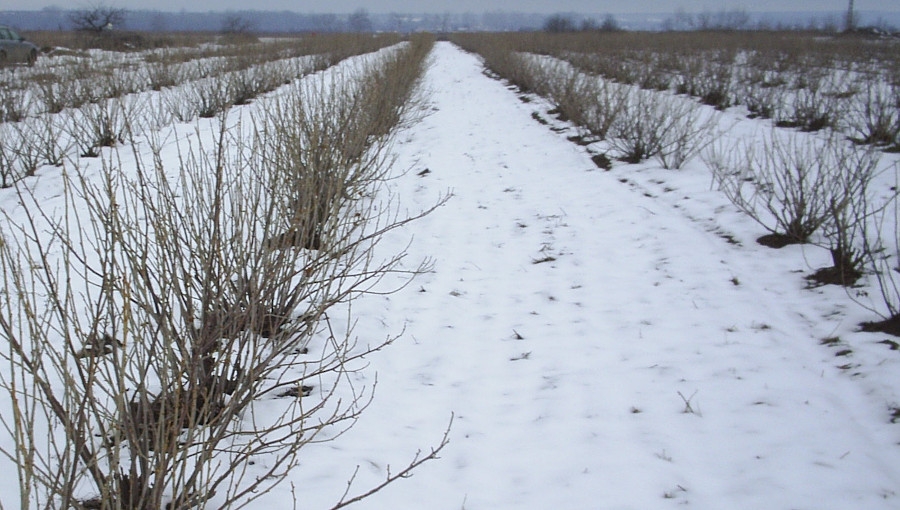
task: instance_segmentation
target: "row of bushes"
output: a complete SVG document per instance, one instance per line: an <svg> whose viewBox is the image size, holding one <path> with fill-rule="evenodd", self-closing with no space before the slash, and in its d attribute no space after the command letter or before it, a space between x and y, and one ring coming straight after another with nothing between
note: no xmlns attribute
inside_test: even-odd
<svg viewBox="0 0 900 510"><path fill-rule="evenodd" d="M719 132L720 117L716 111L665 87L651 91L637 84L627 85L592 74L566 60L517 51L487 35L465 35L455 38L460 45L483 56L486 68L523 90L549 98L562 119L569 120L587 132L590 142L602 141L609 154L631 164L655 157L664 168L677 168L698 154L713 174L713 181L731 202L771 233L759 241L775 247L798 243L812 243L829 251L833 265L818 270L809 277L815 283L852 286L865 274L873 275L884 301L886 324L900 323L900 284L895 277L900 253L900 236L896 186L884 185L881 174L888 169L880 164L881 154L874 146L858 146L835 130L816 135L772 126L770 133L729 142L726 133Z"/></svg>
<svg viewBox="0 0 900 510"><path fill-rule="evenodd" d="M206 46L194 49L164 49L133 53L107 52L87 52L42 58L37 66L27 69L18 68L0 72L0 122L16 121L41 113L57 113L67 108L76 108L85 104L147 91L173 87L194 81L217 78L276 63L282 68L291 62L314 62L314 67L323 68L335 64L347 57L373 51L400 42L396 36L363 37L356 35L333 35L321 37L289 38L264 43Z"/></svg>
<svg viewBox="0 0 900 510"><path fill-rule="evenodd" d="M5 391L0 419L14 442L0 445L0 451L17 466L21 501L4 501L4 505L22 507L141 509L238 508L264 494L288 475L304 446L336 437L362 413L371 394L345 385L356 360L392 341L367 339L363 347L354 343L349 302L399 266L403 252L379 260L372 251L385 233L415 218L394 216L373 198L389 169L388 145L392 126L415 111L413 97L431 42L423 37L394 51L296 82L252 106L213 121L214 130L177 142L178 157L173 159L162 132L147 133L147 150L115 149L105 155L101 174L81 172L78 166L63 175L65 211L56 211L23 190L19 195L26 217L8 217L0 249L3 301L0 325L5 369L0 372L0 385ZM445 442L388 479L390 483L437 454ZM335 509L352 502L350 487Z"/></svg>
<svg viewBox="0 0 900 510"><path fill-rule="evenodd" d="M635 163L654 157L666 168L678 169L710 142L715 131L714 116L695 102L670 94L662 94L612 82L584 73L571 64L557 59L516 52L492 44L484 45L463 36L456 41L468 49L481 52L489 69L508 80L524 91L533 92L551 99L562 118L572 121L586 131L585 136L594 140L606 140L614 156L624 161Z"/></svg>
<svg viewBox="0 0 900 510"><path fill-rule="evenodd" d="M583 71L617 83L637 86L645 90L671 91L692 96L701 102L721 109L742 104L752 116L770 118L780 125L810 131L828 128L840 131L857 142L895 150L900 148L900 45L895 40L873 41L851 38L818 38L795 34L716 33L664 34L572 34L510 34L466 37L470 40L487 37L493 45L506 50L542 54L568 61Z"/></svg>
<svg viewBox="0 0 900 510"><path fill-rule="evenodd" d="M168 73L167 77L173 80L173 85L158 92L133 93L127 94L119 87L114 98L96 98L77 107L67 107L56 113L48 113L25 117L20 122L0 124L0 188L12 186L17 180L34 174L43 165L59 166L76 151L75 155L83 157L97 157L103 147L111 147L177 121L186 122L198 117L212 117L234 105L240 105L309 73L323 69L331 63L329 59L318 55L265 62L267 58L258 58L262 63L237 70L223 71L232 65L226 59L214 61L224 70L199 79L187 80L184 74ZM104 75L93 75L93 88L102 90L100 83L117 78ZM380 44L373 46L360 45L351 47L354 51L363 52L380 48ZM351 53L347 48L332 53L345 59ZM248 62L254 59L245 55L241 60ZM262 46L256 49L264 52L271 48Z"/></svg>

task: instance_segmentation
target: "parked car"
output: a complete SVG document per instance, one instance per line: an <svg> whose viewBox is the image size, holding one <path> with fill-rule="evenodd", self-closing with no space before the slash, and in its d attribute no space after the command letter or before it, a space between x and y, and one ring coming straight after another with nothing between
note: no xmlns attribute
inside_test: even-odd
<svg viewBox="0 0 900 510"><path fill-rule="evenodd" d="M12 63L25 63L32 66L37 59L39 51L38 47L32 43L27 41L10 28L5 26L0 26L0 66Z"/></svg>

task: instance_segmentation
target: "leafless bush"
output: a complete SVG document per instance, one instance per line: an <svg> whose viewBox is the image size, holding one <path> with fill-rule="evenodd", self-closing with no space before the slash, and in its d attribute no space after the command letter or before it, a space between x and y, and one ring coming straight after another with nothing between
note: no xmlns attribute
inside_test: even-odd
<svg viewBox="0 0 900 510"><path fill-rule="evenodd" d="M54 76L46 76L36 81L39 101L43 106L43 112L52 114L59 113L76 102L74 98L74 89L71 83L66 84Z"/></svg>
<svg viewBox="0 0 900 510"><path fill-rule="evenodd" d="M108 99L95 103L89 103L72 112L68 122L71 137L74 143L79 149L81 157L98 157L102 147L114 147L125 140L131 127L136 126L135 115L139 108L135 102L127 99Z"/></svg>
<svg viewBox="0 0 900 510"><path fill-rule="evenodd" d="M776 123L779 127L793 127L809 132L813 132L828 128L833 128L837 127L843 112L843 106L839 94L829 93L827 70L809 67L798 74L793 85L793 90L783 97L788 101Z"/></svg>
<svg viewBox="0 0 900 510"><path fill-rule="evenodd" d="M751 118L759 117L766 119L777 117L781 106L784 100L785 93L784 89L776 86L768 86L764 82L749 85L745 90L742 101L750 113Z"/></svg>
<svg viewBox="0 0 900 510"><path fill-rule="evenodd" d="M28 114L30 110L31 95L23 88L15 86L9 83L0 83L0 123L7 122L18 122L24 119Z"/></svg>
<svg viewBox="0 0 900 510"><path fill-rule="evenodd" d="M628 97L627 87L605 81L601 81L594 79L587 79L582 84L583 88L581 93L586 96L582 105L583 109L581 113L583 125L595 136L601 139L606 139L622 111L626 108Z"/></svg>
<svg viewBox="0 0 900 510"><path fill-rule="evenodd" d="M231 106L230 99L227 88L227 82L214 78L206 78L198 82L190 89L193 93L192 97L194 105L193 109L200 118L211 118L226 110Z"/></svg>
<svg viewBox="0 0 900 510"><path fill-rule="evenodd" d="M750 113L751 118L761 117L766 119L776 117L784 101L786 81L778 70L774 68L774 63L769 60L759 60L752 55L749 63L738 68L740 75L736 82L736 101L746 106Z"/></svg>
<svg viewBox="0 0 900 510"><path fill-rule="evenodd" d="M617 117L608 138L609 144L621 160L631 163L636 163L658 155L667 141L674 126L673 117L669 115L669 109L674 105L676 98L659 93L640 89L633 89L629 92L627 103Z"/></svg>
<svg viewBox="0 0 900 510"><path fill-rule="evenodd" d="M870 308L884 319L881 323L863 324L863 330L888 331L895 335L900 334L900 206L895 195L894 200L874 217L871 229L873 234L865 238L866 242L865 251L868 267L871 271L878 288L885 312L874 306ZM900 166L894 164L895 181L900 171Z"/></svg>
<svg viewBox="0 0 900 510"><path fill-rule="evenodd" d="M177 62L173 62L172 58L166 56L166 51L159 59L149 63L144 69L151 89L157 91L167 87L172 87L186 81L185 73L183 65Z"/></svg>
<svg viewBox="0 0 900 510"><path fill-rule="evenodd" d="M19 159L16 149L18 144L18 135L12 127L7 124L0 124L0 189L10 187L23 176L20 166Z"/></svg>
<svg viewBox="0 0 900 510"><path fill-rule="evenodd" d="M145 90L145 87L140 73L131 66L121 66L100 74L93 78L94 85L99 91L99 96L103 98L116 98Z"/></svg>
<svg viewBox="0 0 900 510"><path fill-rule="evenodd" d="M718 120L715 115L692 101L686 101L680 98L672 98L669 102L667 126L664 130L658 152L655 156L665 169L679 169L689 160L696 156L711 143Z"/></svg>
<svg viewBox="0 0 900 510"><path fill-rule="evenodd" d="M71 145L65 134L65 128L63 124L65 120L62 116L50 114L44 114L29 118L23 123L28 131L30 140L39 151L43 162L48 165L59 166L63 164Z"/></svg>
<svg viewBox="0 0 900 510"><path fill-rule="evenodd" d="M733 203L770 232L784 238L785 242L806 243L814 233L827 225L836 250L847 253L846 238L854 226L846 224L859 214L849 214L844 210L865 192L874 164L871 153L858 153L833 135L823 141L800 133L780 133L773 131L759 141L742 141L727 147L720 144L711 146L704 156L704 160L711 169L720 188ZM830 223L848 214L844 225Z"/></svg>
<svg viewBox="0 0 900 510"><path fill-rule="evenodd" d="M153 109L156 117L164 118L166 114L180 122L187 122L193 119L197 115L196 104L193 93L185 88L178 87L176 88L164 89L161 93L161 98L159 103L153 103L156 105Z"/></svg>
<svg viewBox="0 0 900 510"><path fill-rule="evenodd" d="M642 51L638 56L635 62L638 74L637 83L642 89L661 91L667 91L671 89L672 85L672 76L669 69L666 68L662 62L666 57L666 55L654 52Z"/></svg>
<svg viewBox="0 0 900 510"><path fill-rule="evenodd" d="M354 388L347 378L364 365L360 359L393 339L355 341L349 307L354 299L390 273L418 274L429 264L401 271L402 252L378 258L373 250L385 233L429 212L407 217L390 212L397 208L371 200L390 160L384 150L390 140L374 132L363 155L349 160L333 135L340 134L340 100L348 95L337 84L311 97L301 88L258 118L249 133L218 118L219 131L179 147L179 168L166 168L158 139L150 137L151 162L134 150L138 172L130 177L116 150L107 154L99 181L77 173L66 175L64 212L49 209L22 191L20 197L28 215L23 225L9 220L0 254L4 293L0 329L8 369L0 373L0 385L12 396L0 418L16 445L0 451L19 468L21 507L144 509L234 508L244 506L284 479L304 445L330 439L353 423L371 399L371 390ZM342 498L338 507L368 496L431 458L446 444L446 434L437 447L376 487L356 498ZM291 122L273 125L268 121L289 119L294 112L313 112ZM353 193L355 186L366 186L368 194Z"/></svg>
<svg viewBox="0 0 900 510"><path fill-rule="evenodd" d="M687 94L699 98L702 103L722 109L732 105L732 75L735 64L733 52L722 50L718 51L701 52L685 57L685 61L680 73L680 81L675 88L677 92Z"/></svg>
<svg viewBox="0 0 900 510"><path fill-rule="evenodd" d="M589 108L592 113L597 112L593 106L601 99L599 80L595 77L588 76L566 62L562 61L545 59L541 66L532 70L535 74L533 80L541 84L535 86L535 91L549 98L556 105L556 109L562 119L570 121L577 125L584 126L587 120L585 113Z"/></svg>
<svg viewBox="0 0 900 510"><path fill-rule="evenodd" d="M846 123L852 139L858 143L871 144L878 146L888 146L900 144L900 84L890 84L880 75L867 77L863 82L861 98L853 102L848 114Z"/></svg>
<svg viewBox="0 0 900 510"><path fill-rule="evenodd" d="M822 228L823 246L828 249L832 259L832 267L818 270L812 277L815 281L850 286L862 276L871 257L868 251L873 241L872 219L878 215L896 199L897 191L893 191L888 198L876 197L871 193L870 184L875 176L879 158L874 150L860 150L832 137L826 150L832 155L832 163L836 168L839 188L828 193L829 201L827 209L829 218Z"/></svg>
<svg viewBox="0 0 900 510"><path fill-rule="evenodd" d="M29 123L21 122L14 125L16 134L15 141L16 145L15 150L23 177L30 177L34 175L38 168L46 163L43 155L40 135L32 129L33 124Z"/></svg>

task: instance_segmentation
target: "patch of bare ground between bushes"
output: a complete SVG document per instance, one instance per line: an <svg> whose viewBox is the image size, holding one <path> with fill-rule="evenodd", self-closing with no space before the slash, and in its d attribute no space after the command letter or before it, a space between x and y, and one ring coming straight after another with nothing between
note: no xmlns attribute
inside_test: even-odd
<svg viewBox="0 0 900 510"><path fill-rule="evenodd" d="M771 233L757 238L757 243L764 246L776 249L780 249L787 246L795 244L803 244L794 237L783 234L775 233Z"/></svg>
<svg viewBox="0 0 900 510"><path fill-rule="evenodd" d="M886 333L896 337L900 337L900 316L894 316L880 321L864 322L860 324L860 331L867 332Z"/></svg>

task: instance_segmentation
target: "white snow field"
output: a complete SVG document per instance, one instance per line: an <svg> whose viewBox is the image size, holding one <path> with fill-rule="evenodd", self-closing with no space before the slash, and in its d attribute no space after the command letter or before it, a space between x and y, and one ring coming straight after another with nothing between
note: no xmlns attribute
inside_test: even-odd
<svg viewBox="0 0 900 510"><path fill-rule="evenodd" d="M455 195L445 206L392 237L381 249L402 249L409 241L410 265L432 256L436 268L396 294L364 297L354 305L361 343L405 330L401 339L371 358L354 383L361 388L377 384L374 401L353 429L333 442L307 448L291 482L298 508L328 507L338 499L359 465L350 495L365 491L406 466L418 450L436 446L453 414L449 445L433 460L355 507L378 509L762 509L900 509L900 424L892 424L890 409L900 401L900 354L881 343L888 335L857 332L860 321L879 319L838 287L809 288L803 276L829 263L825 249L809 247L763 248L754 239L767 232L734 209L720 192L711 189L709 172L699 160L678 171L662 170L656 162L597 170L586 151L530 117L545 104L519 101L515 91L484 75L479 59L447 43L438 43L425 82L428 116L400 133L396 147L399 176L392 185L403 206L412 212L426 208L449 190ZM261 508L295 508L291 485L285 484L264 499ZM737 134L759 124L735 112L724 120ZM820 344L825 338L841 338L837 347ZM873 292L864 305L877 305Z"/></svg>

